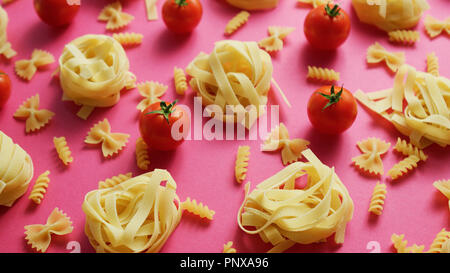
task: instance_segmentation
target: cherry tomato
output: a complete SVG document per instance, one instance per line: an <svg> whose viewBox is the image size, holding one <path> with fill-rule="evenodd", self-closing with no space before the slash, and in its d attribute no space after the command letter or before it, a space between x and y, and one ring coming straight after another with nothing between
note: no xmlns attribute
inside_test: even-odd
<svg viewBox="0 0 450 273"><path fill-rule="evenodd" d="M5 105L10 96L11 92L11 84L9 76L4 72L0 70L0 108Z"/></svg>
<svg viewBox="0 0 450 273"><path fill-rule="evenodd" d="M307 39L313 47L323 50L333 50L339 47L346 40L350 33L351 25L349 17L345 11L341 9L338 5L329 3L329 4L316 7L309 12L304 22L304 32Z"/></svg>
<svg viewBox="0 0 450 273"><path fill-rule="evenodd" d="M335 93L335 86L323 86L315 91L310 98L307 107L308 117L314 128L323 133L330 134L339 134L351 127L357 115L357 106L356 101L351 92L342 87L339 92Z"/></svg>
<svg viewBox="0 0 450 273"><path fill-rule="evenodd" d="M168 151L177 148L185 139L181 136L185 136L189 132L190 124L190 117L186 111L182 107L175 105L176 101L168 105L163 101L152 104L148 107L140 114L139 125L140 132L143 139L149 147L149 148L162 151ZM174 128L175 134L172 136L172 128L174 125L178 126Z"/></svg>
<svg viewBox="0 0 450 273"><path fill-rule="evenodd" d="M54 26L61 26L66 25L73 21L74 18L78 12L81 4L80 3L81 0L34 0L34 7L40 19L49 25Z"/></svg>
<svg viewBox="0 0 450 273"><path fill-rule="evenodd" d="M201 19L202 15L202 6L199 0L166 0L162 8L162 14L163 20L166 25L168 29L175 33L180 34L184 34L192 32L194 28L198 25Z"/></svg>

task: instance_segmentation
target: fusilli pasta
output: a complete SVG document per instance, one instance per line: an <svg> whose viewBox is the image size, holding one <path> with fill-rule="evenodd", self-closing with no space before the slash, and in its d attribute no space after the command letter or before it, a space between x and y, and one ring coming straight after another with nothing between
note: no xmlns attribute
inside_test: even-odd
<svg viewBox="0 0 450 273"><path fill-rule="evenodd" d="M423 151L423 150L418 148L412 144L407 142L406 140L401 140L403 139L399 138L398 137L396 145L394 146L394 150L401 153L406 156L414 155L418 157L421 161L426 161L428 157Z"/></svg>
<svg viewBox="0 0 450 273"><path fill-rule="evenodd" d="M371 212L376 215L381 215L383 210L384 202L386 195L387 191L386 190L386 184L382 184L378 181L376 185L374 188L369 208L369 210L367 211Z"/></svg>
<svg viewBox="0 0 450 273"><path fill-rule="evenodd" d="M23 79L28 81L32 79L36 72L38 68L45 66L54 62L55 60L52 54L46 51L38 49L34 49L32 53L31 59L27 60L20 60L15 62L15 71L18 76Z"/></svg>
<svg viewBox="0 0 450 273"><path fill-rule="evenodd" d="M388 174L392 180L398 179L415 168L417 167L417 163L418 163L420 159L416 156L414 155L410 155L393 166L388 172Z"/></svg>
<svg viewBox="0 0 450 273"><path fill-rule="evenodd" d="M122 46L132 46L141 44L143 39L143 35L139 33L129 32L125 32L121 33L114 33L112 36L115 40L119 42Z"/></svg>
<svg viewBox="0 0 450 273"><path fill-rule="evenodd" d="M39 93L27 99L22 105L21 104L16 111L13 116L20 119L26 119L26 123L25 130L27 133L35 131L40 129L46 125L52 118L56 114L46 109L39 109L40 101Z"/></svg>
<svg viewBox="0 0 450 273"><path fill-rule="evenodd" d="M441 253L443 245L446 242L450 239L450 232L443 228L436 236L431 245L430 248L427 252L430 253Z"/></svg>
<svg viewBox="0 0 450 273"><path fill-rule="evenodd" d="M224 243L223 249L223 253L236 253L236 249L232 247L233 243L234 242L231 241L227 242L225 245Z"/></svg>
<svg viewBox="0 0 450 273"><path fill-rule="evenodd" d="M45 171L45 172L38 176L30 194L28 198L37 204L40 204L43 198L47 188L50 181L49 177L50 171Z"/></svg>
<svg viewBox="0 0 450 273"><path fill-rule="evenodd" d="M308 71L307 78L321 81L330 82L339 81L340 77L340 73L332 69L325 68L313 66L308 66Z"/></svg>
<svg viewBox="0 0 450 273"><path fill-rule="evenodd" d="M238 183L242 183L242 182L246 177L247 170L250 152L250 147L248 146L239 146L236 157L235 168L235 176L236 180Z"/></svg>
<svg viewBox="0 0 450 273"><path fill-rule="evenodd" d="M125 174L120 174L106 179L103 181L99 181L98 186L99 189L111 188L131 178L132 177L132 173L130 172Z"/></svg>
<svg viewBox="0 0 450 273"><path fill-rule="evenodd" d="M179 68L175 66L174 69L174 81L176 93L180 95L184 95L184 94L187 89L187 83L186 76L183 69Z"/></svg>
<svg viewBox="0 0 450 273"><path fill-rule="evenodd" d="M426 59L427 65L427 72L437 77L439 77L439 62L437 57L434 52L427 54L427 61Z"/></svg>
<svg viewBox="0 0 450 273"><path fill-rule="evenodd" d="M246 11L241 11L230 20L227 24L225 30L225 34L229 35L233 33L238 29L244 25L248 20L250 15L250 13Z"/></svg>
<svg viewBox="0 0 450 273"><path fill-rule="evenodd" d="M53 139L54 145L59 157L64 164L67 165L74 161L72 155L71 157L71 152L65 137L54 137Z"/></svg>
<svg viewBox="0 0 450 273"><path fill-rule="evenodd" d="M213 221L213 217L215 213L215 211L210 209L205 205L200 202L198 204L195 199L191 200L188 196L185 201L181 203L181 209L189 212L202 218L206 218Z"/></svg>
<svg viewBox="0 0 450 273"><path fill-rule="evenodd" d="M136 142L136 150L135 148L136 160L137 166L142 170L148 170L149 168L150 163L148 151L148 146L141 137L139 137Z"/></svg>
<svg viewBox="0 0 450 273"><path fill-rule="evenodd" d="M409 44L409 45L413 44L418 41L419 41L420 37L420 36L419 32L410 30L395 30L397 31L392 31L388 32L389 40L389 41L397 43Z"/></svg>

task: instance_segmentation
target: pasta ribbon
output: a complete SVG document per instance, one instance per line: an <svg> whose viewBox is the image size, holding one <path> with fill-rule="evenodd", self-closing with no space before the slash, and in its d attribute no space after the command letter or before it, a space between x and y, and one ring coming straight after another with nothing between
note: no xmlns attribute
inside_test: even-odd
<svg viewBox="0 0 450 273"><path fill-rule="evenodd" d="M223 249L223 253L236 253L236 249L232 247L233 243L234 242L230 241L225 244L224 245Z"/></svg>
<svg viewBox="0 0 450 273"><path fill-rule="evenodd" d="M440 181L435 181L433 184L433 186L437 189L444 195L449 199L448 206L449 204L449 211L450 209L450 180L438 180Z"/></svg>
<svg viewBox="0 0 450 273"><path fill-rule="evenodd" d="M28 133L38 130L45 126L52 118L56 114L46 109L39 109L40 101L39 93L25 100L19 107L16 111L13 116L20 119L25 119L26 121L25 131Z"/></svg>
<svg viewBox="0 0 450 273"><path fill-rule="evenodd" d="M158 20L157 8L156 6L157 0L145 0L146 12L148 21Z"/></svg>
<svg viewBox="0 0 450 273"><path fill-rule="evenodd" d="M307 147L310 143L309 141L302 139L298 138L294 139L290 139L289 133L286 127L283 123L280 123L279 126L275 127L270 133L261 147L261 151L272 151L281 150L281 157L284 166L291 163L297 161L302 158L302 152L307 149Z"/></svg>
<svg viewBox="0 0 450 273"><path fill-rule="evenodd" d="M136 152L135 150L137 166L142 170L148 170L149 168L150 163L148 151L148 146L141 137L139 137L136 142Z"/></svg>
<svg viewBox="0 0 450 273"><path fill-rule="evenodd" d="M59 157L64 164L67 165L74 161L72 155L71 157L71 152L69 147L67 144L67 142L65 137L54 137L53 139L54 145Z"/></svg>
<svg viewBox="0 0 450 273"><path fill-rule="evenodd" d="M33 176L33 163L30 155L17 144L14 143L12 139L0 130L0 205L11 207L15 201L25 193Z"/></svg>
<svg viewBox="0 0 450 273"><path fill-rule="evenodd" d="M332 69L325 68L313 66L308 66L308 71L307 78L322 81L328 82L339 81L340 77L340 73Z"/></svg>
<svg viewBox="0 0 450 273"><path fill-rule="evenodd" d="M427 54L427 61L426 59L427 65L427 72L433 75L434 76L439 77L439 62L437 57L434 52Z"/></svg>
<svg viewBox="0 0 450 273"><path fill-rule="evenodd" d="M415 155L411 155L396 164L388 171L388 175L390 176L392 180L398 179L400 177L404 175L413 169L417 167L417 163L418 163L420 159L416 156Z"/></svg>
<svg viewBox="0 0 450 273"><path fill-rule="evenodd" d="M384 170L382 161L381 156L385 154L388 150L391 144L389 143L373 137L372 137L362 141L358 141L357 144L358 147L363 154L352 158L352 161L357 168L361 171L376 175L380 175L384 174Z"/></svg>
<svg viewBox="0 0 450 273"><path fill-rule="evenodd" d="M424 22L426 31L428 35L432 38L439 36L444 30L449 36L450 34L450 17L446 18L445 20L441 21L435 18L428 14L425 18Z"/></svg>
<svg viewBox="0 0 450 273"><path fill-rule="evenodd" d="M238 183L242 183L242 182L246 177L247 170L250 153L250 147L248 146L239 146L236 157L235 168L235 176L236 180Z"/></svg>
<svg viewBox="0 0 450 273"><path fill-rule="evenodd" d="M335 173L334 169L325 165L308 149L302 153L309 162L294 162L273 176L263 181L249 195L250 183L245 184L245 198L239 210L237 218L239 227L248 234L259 234L263 242L270 242L274 247L268 252L282 252L296 243L303 244L308 244L321 241L334 234L335 242L339 244L344 242L346 226L353 216L353 202L346 188ZM301 189L295 188L295 179L307 174L307 185Z"/></svg>
<svg viewBox="0 0 450 273"><path fill-rule="evenodd" d="M52 234L59 235L65 235L70 233L73 231L73 227L69 217L61 210L56 207L49 216L45 225L40 224L28 225L24 227L26 231L25 232L27 243L38 251L42 252L46 252L50 244Z"/></svg>
<svg viewBox="0 0 450 273"><path fill-rule="evenodd" d="M283 40L291 33L296 29L292 27L273 26L269 26L268 29L269 37L262 40L258 43L259 46L269 52L277 51L282 49L284 44Z"/></svg>
<svg viewBox="0 0 450 273"><path fill-rule="evenodd" d="M389 41L398 43L409 44L413 44L418 41L419 41L420 37L420 36L419 32L410 30L395 30L397 31L392 31L388 32L389 40Z"/></svg>
<svg viewBox="0 0 450 273"><path fill-rule="evenodd" d="M40 175L38 177L35 183L29 196L29 199L33 201L34 203L39 204L40 204L43 198L47 188L50 181L49 177L50 171L46 170L48 171L46 171Z"/></svg>
<svg viewBox="0 0 450 273"><path fill-rule="evenodd" d="M366 56L367 63L372 64L376 63L385 62L387 66L391 71L396 72L405 62L405 56L404 52L397 52L393 53L388 51L377 42L368 48L367 53L367 58Z"/></svg>
<svg viewBox="0 0 450 273"><path fill-rule="evenodd" d="M131 15L122 11L122 6L120 2L121 1L116 1L116 2L109 4L103 8L101 12L98 17L99 22L100 21L105 21L107 22L106 27L107 30L114 30L125 27L127 25L135 18Z"/></svg>
<svg viewBox="0 0 450 273"><path fill-rule="evenodd" d="M315 8L318 6L326 4L333 1L328 0L297 0L298 3L311 5L314 9Z"/></svg>
<svg viewBox="0 0 450 273"><path fill-rule="evenodd" d="M275 8L278 4L279 0L226 0L228 4L229 4L235 7L246 10L259 10L270 9Z"/></svg>
<svg viewBox="0 0 450 273"><path fill-rule="evenodd" d="M129 173L123 174L119 174L119 175L108 178L103 181L99 181L98 186L99 189L112 188L121 183L131 178L132 177L132 173L130 171Z"/></svg>
<svg viewBox="0 0 450 273"><path fill-rule="evenodd" d="M143 35L139 33L129 32L125 32L121 33L114 33L112 37L117 41L123 46L130 46L137 45L141 44L143 39Z"/></svg>
<svg viewBox="0 0 450 273"><path fill-rule="evenodd" d="M175 66L174 69L174 81L176 93L180 95L184 95L185 91L186 91L188 86L187 85L186 74L185 76L184 70Z"/></svg>
<svg viewBox="0 0 450 273"><path fill-rule="evenodd" d="M208 208L209 207L200 202L198 204L195 199L191 200L192 199L188 197L185 201L181 203L181 208L183 211L185 210L189 212L202 218L206 218L213 221L213 217L215 213L215 211Z"/></svg>
<svg viewBox="0 0 450 273"><path fill-rule="evenodd" d="M140 83L137 85L140 95L144 97L144 99L137 105L137 109L141 111L141 112L144 110L153 103L161 101L160 97L165 94L165 93L168 88L169 87L165 85L157 82L151 81L145 81L147 82Z"/></svg>
<svg viewBox="0 0 450 273"><path fill-rule="evenodd" d="M230 20L227 24L225 30L225 34L229 35L233 33L238 29L244 25L248 20L250 15L251 14L246 11L241 11Z"/></svg>
<svg viewBox="0 0 450 273"><path fill-rule="evenodd" d="M398 138L396 144L394 148L396 151L401 153L406 156L415 155L423 161L426 161L428 157L422 150L416 147L412 144L407 142L406 140L402 140L401 138Z"/></svg>
<svg viewBox="0 0 450 273"><path fill-rule="evenodd" d="M444 244L450 240L450 232L443 228L436 236L431 245L429 251L428 249L427 253L443 253Z"/></svg>
<svg viewBox="0 0 450 273"><path fill-rule="evenodd" d="M38 68L45 66L54 62L55 60L52 54L44 50L34 49L32 53L31 59L27 60L20 60L15 62L15 71L18 76L23 79L28 81L32 79Z"/></svg>
<svg viewBox="0 0 450 273"><path fill-rule="evenodd" d="M18 55L16 51L12 49L10 42L8 42L7 33L7 28L9 19L8 16L7 12L0 5L0 54L7 58L8 59L10 59L16 55Z"/></svg>
<svg viewBox="0 0 450 273"><path fill-rule="evenodd" d="M176 184L168 171L159 169L129 179L113 187L94 190L86 194L82 207L86 217L85 233L96 252L117 253L152 253L159 252L180 221L181 217L180 201L176 193ZM165 186L160 185L165 182Z"/></svg>
<svg viewBox="0 0 450 273"><path fill-rule="evenodd" d="M112 156L113 154L117 154L126 144L130 135L121 133L111 133L111 127L109 121L105 118L104 120L99 122L92 127L89 132L85 139L85 143L92 144L97 144L102 143L102 152L104 157Z"/></svg>
<svg viewBox="0 0 450 273"><path fill-rule="evenodd" d="M374 188L370 204L369 209L368 211L373 213L376 215L381 215L383 210L384 200L385 200L387 191L386 190L386 184L382 184L378 181L376 185Z"/></svg>

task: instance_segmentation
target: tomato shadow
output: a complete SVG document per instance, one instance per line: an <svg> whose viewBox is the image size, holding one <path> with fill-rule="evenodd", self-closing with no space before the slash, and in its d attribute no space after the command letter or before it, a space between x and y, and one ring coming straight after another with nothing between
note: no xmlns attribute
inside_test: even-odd
<svg viewBox="0 0 450 273"><path fill-rule="evenodd" d="M65 26L57 27L53 27L46 24L40 20L34 22L26 31L21 37L22 41L17 43L22 45L21 52L22 50L21 56L28 59L31 55L33 49L38 48L46 48L61 36L65 33L70 31L70 29L74 27L70 24Z"/></svg>
<svg viewBox="0 0 450 273"><path fill-rule="evenodd" d="M188 42L196 35L195 30L191 33L185 34L184 35L176 34L172 32L166 28L158 34L157 41L158 41L155 45L155 49L158 53L163 54L173 54L175 51L182 50L183 47L187 47L189 43Z"/></svg>
<svg viewBox="0 0 450 273"><path fill-rule="evenodd" d="M335 63L338 56L339 55L338 50L326 51L317 49L310 45L308 41L307 41L305 37L301 44L299 58L300 56L299 65L302 71L307 71L307 66L312 66L332 68L333 64Z"/></svg>

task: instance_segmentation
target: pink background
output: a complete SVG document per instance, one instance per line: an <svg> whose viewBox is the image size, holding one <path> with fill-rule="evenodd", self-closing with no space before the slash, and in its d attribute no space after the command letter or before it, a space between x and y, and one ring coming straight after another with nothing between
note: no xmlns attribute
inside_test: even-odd
<svg viewBox="0 0 450 273"><path fill-rule="evenodd" d="M359 88L365 91L374 91L393 86L393 77L383 65L368 68L365 59L367 47L377 40L390 51L405 51L407 63L421 70L426 69L426 53L434 51L440 60L440 75L450 76L449 38L443 35L431 41L425 33L422 20L417 27L422 39L413 47L391 45L384 33L370 26L359 23L349 1L340 1L352 20L351 36L340 49L331 53L318 52L309 46L303 35L302 25L309 8L297 6L294 0L282 0L276 9L263 12L252 12L249 22L231 37L238 40L259 40L267 36L267 27L271 25L292 26L297 29L287 38L284 49L273 57L274 76L294 107L288 109L274 91L269 100L271 104L281 104L281 121L285 123L292 137L301 137L311 141L311 148L325 164L336 167L336 171L348 189L355 204L354 218L348 225L345 243L341 246L335 245L331 237L328 243L294 246L288 252L371 252L365 248L369 241L379 241L382 252L393 252L389 236L393 233L404 234L410 243L423 244L428 248L437 233L443 228L448 228L450 217L446 198L432 186L433 181L450 177L449 148L442 148L435 145L425 150L430 158L405 178L393 183L382 177L387 184L387 197L384 212L380 217L371 217L367 211L372 191L377 179L361 176L351 165L351 158L360 154L356 146L357 141L374 136L390 142L393 147L399 134L393 127L370 114L359 105L359 113L353 127L340 136L329 137L313 131L306 115L306 104L311 93L321 85L306 80L307 64L333 68L341 73L341 83L353 92ZM84 122L75 115L78 109L72 102L61 102L61 91L58 81L50 77L57 64L53 63L49 69L38 72L30 82L21 81L13 72L14 61L29 57L34 48L49 50L57 59L65 44L78 36L89 33L112 34L105 31L105 24L96 20L101 8L110 1L84 1L76 19L67 29L55 30L42 23L36 15L30 0L19 0L5 7L10 17L8 37L18 54L11 62L1 59L0 65L11 77L14 92L7 104L0 112L0 129L10 136L33 157L35 175L27 193L10 208L0 207L0 252L33 252L24 239L24 225L44 223L52 210L57 206L70 216L74 225L74 233L64 236L53 236L48 252L69 252L65 245L70 241L80 241L82 252L94 252L84 233L85 218L81 206L85 194L97 187L98 181L122 173L131 172L135 175L142 174L135 164L134 141L139 137L136 106L141 98L136 89L124 92L119 103L112 108L98 109ZM238 252L264 252L271 248L271 244L264 244L258 236L248 235L239 229L236 222L236 214L243 198L243 186L234 182L234 162L238 145L251 145L251 155L247 178L255 185L284 168L279 153L263 153L259 151L260 141L186 141L175 153L151 152L151 168L167 168L178 183L177 193L183 201L188 196L203 202L217 212L212 222L203 221L186 213L161 252L221 252L224 243L232 239ZM227 21L239 11L229 6L221 0L203 0L204 14L199 27L189 37L178 37L168 32L162 20L147 22L143 1L123 1L125 11L136 17L125 30L145 34L142 45L127 50L132 72L136 74L138 81L155 80L170 85L164 100L178 99L193 109L193 95L191 91L184 97L176 97L172 81L172 70L175 65L184 67L201 51L210 52L215 41L225 39L223 31ZM107 117L114 132L124 132L131 135L129 143L119 155L110 159L103 158L99 147L86 145L83 141L90 126ZM11 117L22 101L37 93L41 96L41 107L57 113L49 125L36 133L25 135L25 123ZM51 171L51 181L43 202L37 206L27 198L36 177L47 169ZM65 167L58 158L52 143L53 136L66 136L75 160L69 167ZM450 7L448 0L432 0L432 8L425 13L442 19L449 15ZM385 172L403 157L391 151L383 159ZM158 14L163 1L158 1Z"/></svg>

